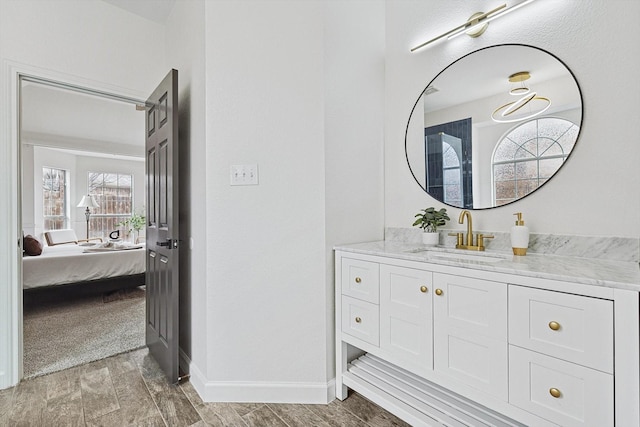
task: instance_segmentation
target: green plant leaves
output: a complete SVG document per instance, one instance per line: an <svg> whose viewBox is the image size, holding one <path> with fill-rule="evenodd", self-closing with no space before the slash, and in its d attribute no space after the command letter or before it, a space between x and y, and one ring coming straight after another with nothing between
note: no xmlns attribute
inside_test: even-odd
<svg viewBox="0 0 640 427"><path fill-rule="evenodd" d="M447 220L451 220L446 212L446 208L441 208L440 210L436 211L434 207L430 207L425 209L424 209L419 213L414 216L417 218L413 224L413 226L418 226L426 231L433 232L437 231L437 227L445 225Z"/></svg>

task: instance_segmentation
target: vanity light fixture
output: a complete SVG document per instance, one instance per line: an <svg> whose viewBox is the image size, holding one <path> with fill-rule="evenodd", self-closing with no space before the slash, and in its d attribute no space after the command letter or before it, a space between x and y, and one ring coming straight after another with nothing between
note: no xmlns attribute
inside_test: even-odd
<svg viewBox="0 0 640 427"><path fill-rule="evenodd" d="M543 113L552 106L549 98L538 96L536 91L530 92L529 88L522 83L530 78L530 72L522 71L510 75L508 79L510 83L521 83L522 85L509 91L510 95L520 95L525 94L520 99L505 104L495 109L491 115L492 120L499 123L510 123L530 119ZM511 115L525 107L529 107L529 114L513 116Z"/></svg>
<svg viewBox="0 0 640 427"><path fill-rule="evenodd" d="M522 7L534 1L535 0L526 0L512 6L507 7L506 3L493 9L488 12L476 12L464 23L441 35L419 45L411 49L411 52L414 52L429 45L445 38L450 40L463 34L466 34L473 38L478 37L484 33L490 22Z"/></svg>

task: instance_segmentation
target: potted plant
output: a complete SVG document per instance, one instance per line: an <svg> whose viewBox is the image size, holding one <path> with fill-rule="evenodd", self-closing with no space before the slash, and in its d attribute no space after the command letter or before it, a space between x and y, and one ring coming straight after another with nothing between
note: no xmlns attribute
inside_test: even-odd
<svg viewBox="0 0 640 427"><path fill-rule="evenodd" d="M131 217L126 219L116 225L125 227L127 237L131 234L132 230L134 233L131 242L135 244L140 231L142 229L146 226L146 218L143 214L139 214L134 212Z"/></svg>
<svg viewBox="0 0 640 427"><path fill-rule="evenodd" d="M434 207L428 207L415 215L416 220L414 221L413 226L417 226L423 229L423 244L430 246L434 246L438 244L439 240L439 234L437 230L437 226L444 226L448 220L450 220L445 208L441 208L440 210L436 211Z"/></svg>

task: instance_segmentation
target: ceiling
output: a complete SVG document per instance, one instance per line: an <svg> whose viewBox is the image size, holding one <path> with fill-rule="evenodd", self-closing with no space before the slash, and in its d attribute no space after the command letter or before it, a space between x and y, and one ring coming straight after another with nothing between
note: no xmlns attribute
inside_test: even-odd
<svg viewBox="0 0 640 427"><path fill-rule="evenodd" d="M144 113L137 110L132 104L45 85L40 83L23 82L21 97L22 108L21 121L21 139L23 143L51 148L79 155L136 160L144 160ZM177 0L103 0L104 2L159 24L165 24Z"/></svg>
<svg viewBox="0 0 640 427"><path fill-rule="evenodd" d="M160 24L165 24L168 17L172 10L176 0L102 0L105 2L142 17Z"/></svg>
<svg viewBox="0 0 640 427"><path fill-rule="evenodd" d="M144 140L145 116L143 111L138 111L134 104L32 82L23 82L21 93L21 139L22 143L65 150L74 153L102 157L135 158L144 159Z"/></svg>
<svg viewBox="0 0 640 427"><path fill-rule="evenodd" d="M494 47L480 50L462 58L451 65L430 83L439 91L425 98L425 110L434 111L499 94L506 94L514 85L507 80L509 76L517 72L526 71L531 74L531 79L527 83L534 91L537 84L551 80L569 74L567 67L553 56L540 49L516 45L501 45Z"/></svg>

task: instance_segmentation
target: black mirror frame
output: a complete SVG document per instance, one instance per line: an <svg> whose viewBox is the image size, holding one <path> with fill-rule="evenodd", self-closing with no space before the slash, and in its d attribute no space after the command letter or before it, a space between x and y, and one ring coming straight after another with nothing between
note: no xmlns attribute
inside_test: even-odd
<svg viewBox="0 0 640 427"><path fill-rule="evenodd" d="M407 146L407 141L410 122L414 112L424 94L437 78L455 64L469 56L487 49L504 46L520 46L535 49L543 52L551 56L564 66L569 73L573 77L580 99L580 110L581 117L578 134L574 145L578 143L582 131L584 119L584 101L581 88L575 75L565 62L561 60L558 56L544 49L538 47L525 44L513 43L504 43L506 44L493 45L481 48L464 55L451 63L439 72L425 87L418 97L411 110L405 131L404 143L405 149L405 157L407 164L412 176L420 188L429 196L438 201L454 208L472 210L482 210L498 208L510 205L533 194L552 180L555 176L566 164L571 156L575 147L571 150L562 166L546 181L534 190L519 198L503 205L483 207L481 208L462 208L458 206L450 205L433 197L421 183L416 176L410 164Z"/></svg>

